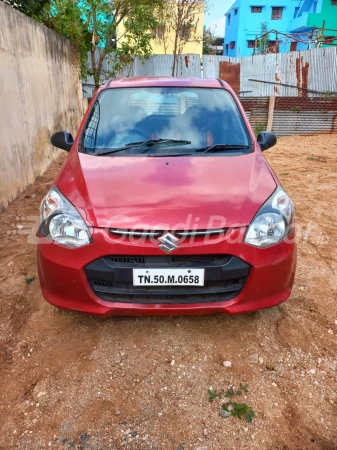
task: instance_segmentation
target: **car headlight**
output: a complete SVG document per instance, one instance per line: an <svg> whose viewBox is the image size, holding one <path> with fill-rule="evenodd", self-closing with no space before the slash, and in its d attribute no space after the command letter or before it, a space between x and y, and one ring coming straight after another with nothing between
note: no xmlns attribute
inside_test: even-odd
<svg viewBox="0 0 337 450"><path fill-rule="evenodd" d="M244 242L251 245L264 248L280 242L285 239L290 235L293 228L294 216L294 208L293 203L290 198L280 186L260 209L249 226L245 237Z"/></svg>
<svg viewBox="0 0 337 450"><path fill-rule="evenodd" d="M42 201L40 210L41 214L41 220L40 231L42 235L56 243L71 248L83 246L89 244L91 241L91 236L88 228L82 217L76 209L60 192L56 187L53 187L47 194Z"/></svg>

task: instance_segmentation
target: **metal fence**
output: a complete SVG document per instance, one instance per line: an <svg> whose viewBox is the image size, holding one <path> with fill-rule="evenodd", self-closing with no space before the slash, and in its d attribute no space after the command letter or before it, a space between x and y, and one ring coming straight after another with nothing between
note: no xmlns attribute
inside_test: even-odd
<svg viewBox="0 0 337 450"><path fill-rule="evenodd" d="M289 97L275 97L275 102L273 116L272 131L278 136L310 134L327 133L337 133L337 98L321 98ZM255 132L265 130L267 125L269 102L269 97L242 97L240 99L252 126Z"/></svg>
<svg viewBox="0 0 337 450"><path fill-rule="evenodd" d="M269 97L265 97L249 98L241 97L240 99L241 103L252 126L256 134L258 134L258 131L267 130L268 111L269 101Z"/></svg>
<svg viewBox="0 0 337 450"><path fill-rule="evenodd" d="M300 96L319 97L328 93L337 93L337 47L319 48L303 51L297 51L285 53L261 55L239 58L233 58L222 56L203 56L203 78L210 78L219 77L229 82L236 92L240 92L241 96L249 97L266 96L296 97Z"/></svg>
<svg viewBox="0 0 337 450"><path fill-rule="evenodd" d="M226 81L243 97L271 96L300 97L321 97L329 93L337 93L337 47L319 48L304 51L297 51L277 54L257 55L249 57L237 58L222 56L214 56L204 55L201 62L200 55L181 55L178 59L178 76L186 76L210 78L220 78ZM117 78L126 77L149 76L168 76L172 75L173 55L156 55L147 60L135 59L134 63L117 74ZM84 83L84 97L91 97L92 93L90 88L94 83L93 78L89 77ZM105 74L113 64L113 56L104 58L102 82L106 76ZM90 53L87 60L90 65Z"/></svg>
<svg viewBox="0 0 337 450"><path fill-rule="evenodd" d="M147 76L172 76L173 59L173 55L155 55L147 60L142 60L137 57L132 65L126 67L116 75L117 78ZM199 55L191 54L178 56L178 60L177 75L184 77L201 77L201 60ZM94 87L94 81L93 77L89 77L83 81L83 93L85 98L91 98ZM114 62L113 57L109 55L103 62L103 66L101 82L105 80L106 76L104 74L112 68ZM90 52L88 55L88 65L90 65Z"/></svg>
<svg viewBox="0 0 337 450"><path fill-rule="evenodd" d="M275 96L273 131L279 136L314 133L337 133L337 48L316 49L278 54L259 55L241 58L233 58L222 56L203 56L203 66L198 55L183 55L178 58L178 76L213 78L220 78L227 81L238 94L249 119L255 131L266 129L270 96ZM117 74L118 78L125 77L148 76L170 76L172 72L173 55L156 55L145 61L137 58L133 64ZM83 89L84 97L91 98L94 87L94 82L92 77L83 83ZM104 60L103 70L107 71L113 62L111 57Z"/></svg>

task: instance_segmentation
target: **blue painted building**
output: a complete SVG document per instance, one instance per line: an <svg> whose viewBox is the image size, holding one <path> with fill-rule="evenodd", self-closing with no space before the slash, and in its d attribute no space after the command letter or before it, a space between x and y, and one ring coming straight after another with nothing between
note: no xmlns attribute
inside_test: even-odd
<svg viewBox="0 0 337 450"><path fill-rule="evenodd" d="M295 14L289 25L290 33L309 33L311 40L316 38L316 46L325 47L333 46L337 45L337 0L302 0L299 4Z"/></svg>
<svg viewBox="0 0 337 450"><path fill-rule="evenodd" d="M268 45L271 51L275 51L276 41L278 42L278 52L285 52L293 50L300 50L307 49L313 46L313 38L309 33L313 28L308 25L308 17L312 17L316 13L321 13L323 2L333 2L331 0L236 0L230 8L225 14L226 18L226 25L224 47L224 55L231 56L249 56L253 54L255 39L262 34L262 28L261 24L265 22L265 26L268 31L277 30L278 34L272 33L268 35ZM317 27L322 26L318 22Z"/></svg>

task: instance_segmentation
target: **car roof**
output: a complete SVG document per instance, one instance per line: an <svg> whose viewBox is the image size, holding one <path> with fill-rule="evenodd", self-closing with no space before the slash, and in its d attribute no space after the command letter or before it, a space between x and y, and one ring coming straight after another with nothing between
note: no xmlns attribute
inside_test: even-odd
<svg viewBox="0 0 337 450"><path fill-rule="evenodd" d="M117 78L111 79L105 82L104 86L101 87L104 89L110 88L133 87L143 87L147 86L156 87L188 87L215 88L221 88L230 89L228 84L222 80L214 79L207 79L191 77L136 77L134 78Z"/></svg>

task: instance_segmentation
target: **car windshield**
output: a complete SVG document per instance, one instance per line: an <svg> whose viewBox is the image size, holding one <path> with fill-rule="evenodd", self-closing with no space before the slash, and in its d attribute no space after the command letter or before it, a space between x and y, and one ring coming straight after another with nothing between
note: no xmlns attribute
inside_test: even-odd
<svg viewBox="0 0 337 450"><path fill-rule="evenodd" d="M132 155L149 156L172 155L176 156L190 154L200 155L221 154L245 154L251 151L249 135L241 114L231 94L224 89L184 87L140 87L136 88L116 88L103 90L92 107L82 135L80 151L94 155L128 156Z"/></svg>

